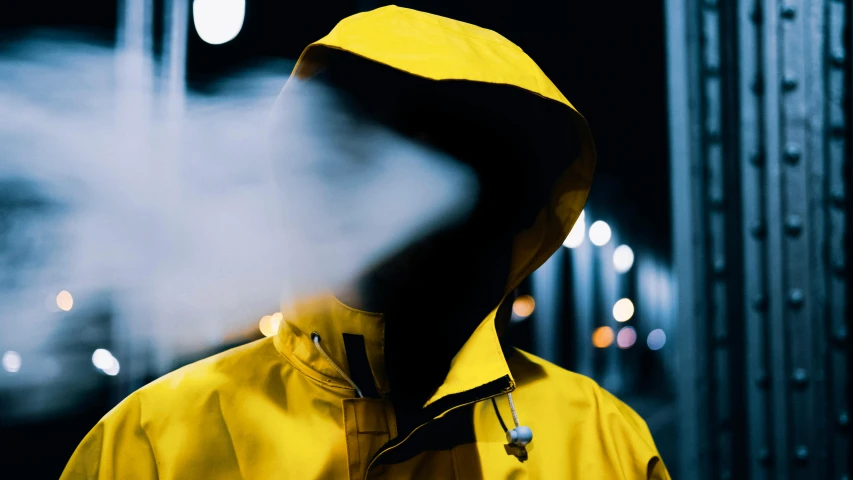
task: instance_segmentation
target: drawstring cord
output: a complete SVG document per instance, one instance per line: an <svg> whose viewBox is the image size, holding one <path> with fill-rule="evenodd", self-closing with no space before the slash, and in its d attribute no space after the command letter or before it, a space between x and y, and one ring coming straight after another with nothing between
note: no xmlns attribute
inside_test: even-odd
<svg viewBox="0 0 853 480"><path fill-rule="evenodd" d="M338 373L341 376L354 388L359 398L364 398L363 393L355 383L333 360L320 345L321 337L317 332L312 332L311 335L314 345L321 354L334 368Z"/></svg>
<svg viewBox="0 0 853 480"><path fill-rule="evenodd" d="M528 458L526 446L532 441L532 431L529 427L520 425L517 411L512 397L512 393L508 393L507 396L515 427L511 429L507 428L501 416L494 397L491 399L498 419L506 434L507 442L505 449L508 455L513 455L523 462Z"/></svg>
<svg viewBox="0 0 853 480"><path fill-rule="evenodd" d="M515 427L519 427L521 425L520 424L517 412L513 401L512 394L513 393L508 393L507 395L509 404Z"/></svg>

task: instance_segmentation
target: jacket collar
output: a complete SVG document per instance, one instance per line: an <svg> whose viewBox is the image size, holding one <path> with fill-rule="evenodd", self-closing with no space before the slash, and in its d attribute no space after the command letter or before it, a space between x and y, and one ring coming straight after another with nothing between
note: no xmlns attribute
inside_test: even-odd
<svg viewBox="0 0 853 480"><path fill-rule="evenodd" d="M343 339L343 334L353 334L363 336L368 363L377 389L382 394L388 393L390 389L385 369L384 356L384 332L385 322L383 314L363 311L346 306L331 295L324 295L298 302L281 310L284 318L274 339L275 348L301 371L314 379L333 386L351 388L348 383L315 346L311 334L315 332L320 336L323 350L347 376L352 376Z"/></svg>
<svg viewBox="0 0 853 480"><path fill-rule="evenodd" d="M387 394L391 387L386 376L384 354L384 333L385 321L382 314L358 310L345 305L330 294L299 302L283 310L283 320L274 341L277 350L302 372L321 382L334 387L349 388L348 383L322 355L313 344L311 336L313 331L320 335L322 347L331 358L347 375L351 376L343 341L343 334L354 334L363 336L369 365L377 388L381 394ZM513 390L515 384L500 345L494 321L497 310L493 310L480 324L454 358L445 380L423 407L438 415L459 405Z"/></svg>

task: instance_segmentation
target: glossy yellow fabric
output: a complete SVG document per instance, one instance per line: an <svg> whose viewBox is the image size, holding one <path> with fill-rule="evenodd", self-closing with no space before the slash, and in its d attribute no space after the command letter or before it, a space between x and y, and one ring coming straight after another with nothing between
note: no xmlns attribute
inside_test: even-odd
<svg viewBox="0 0 853 480"><path fill-rule="evenodd" d="M317 331L325 338L333 338L333 331L381 335L381 316L355 311L331 299L321 309L306 309L304 316L287 318L279 334L226 352L178 370L140 389L107 414L78 447L62 479L329 479L363 478L364 467L380 445L397 433L391 406L382 400L357 400L351 387L318 354L303 331ZM462 444L448 450L424 452L409 461L372 472L370 478L475 478L614 479L668 478L645 424L635 413L588 378L566 371L526 353L511 356L508 365L516 381L514 400L522 423L532 428L534 436L526 463L504 453L505 435L490 400L477 402L470 413L477 442ZM505 395L495 398L504 423L513 422ZM329 345L332 358L347 371L345 355L338 345ZM368 338L371 358L381 353L381 337ZM357 403L371 403L355 413Z"/></svg>
<svg viewBox="0 0 853 480"><path fill-rule="evenodd" d="M347 375L351 374L342 334L362 335L370 371L380 395L390 390L384 369L384 320L381 314L355 310L326 295L288 306L278 335L231 350L172 372L129 396L99 422L76 449L63 474L62 479L299 479L426 478L669 479L645 423L628 407L588 379L525 353L501 351L493 313L485 318L454 359L446 379L423 408L422 422L402 432L392 404L383 398L359 399L345 377L319 352L310 335L317 332L330 359ZM527 55L500 35L468 24L397 7L386 7L345 19L326 37L305 50L293 74L306 79L319 65L318 48L337 48L432 80L457 79L514 85L566 106L583 141L580 158L569 160L535 223L516 237L508 291L540 264L561 244L582 209L588 193L595 157L586 123ZM522 423L534 431L525 462L506 453L504 424L513 427L506 393L511 391Z"/></svg>

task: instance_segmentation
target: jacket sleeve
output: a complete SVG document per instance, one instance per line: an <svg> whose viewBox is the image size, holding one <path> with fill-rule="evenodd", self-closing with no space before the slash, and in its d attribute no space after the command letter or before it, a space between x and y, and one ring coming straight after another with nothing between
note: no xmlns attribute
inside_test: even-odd
<svg viewBox="0 0 853 480"><path fill-rule="evenodd" d="M641 478L644 471L646 480L671 480L670 475L658 451L651 433L646 422L632 409L607 391L602 389L602 396L608 399L608 403L614 406L619 413L617 423L620 427L613 432L613 437L621 440L621 450L632 453L626 458L631 458L634 466L634 478Z"/></svg>
<svg viewBox="0 0 853 480"><path fill-rule="evenodd" d="M114 480L142 480L157 479L158 475L152 445L140 423L141 407L138 395L132 394L113 409L88 433L76 449L61 475L60 480L81 480L85 479Z"/></svg>

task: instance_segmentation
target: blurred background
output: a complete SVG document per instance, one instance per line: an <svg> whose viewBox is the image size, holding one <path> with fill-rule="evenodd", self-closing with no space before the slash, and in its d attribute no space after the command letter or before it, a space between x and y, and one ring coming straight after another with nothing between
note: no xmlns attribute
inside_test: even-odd
<svg viewBox="0 0 853 480"><path fill-rule="evenodd" d="M850 0L669 0L646 2L457 1L423 0L397 3L498 31L525 50L590 122L600 159L587 209L560 251L519 288L509 338L516 345L597 380L643 415L674 478L849 479L850 471L849 297L850 214L853 11ZM78 442L103 414L132 391L167 372L230 347L273 334L281 320L278 254L283 248L277 229L274 188L264 163L262 125L301 50L348 15L384 5L375 1L278 2L266 0L96 0L81 3L46 0L4 5L0 25L0 474L4 478L57 478ZM436 182L463 182L434 165L414 159L411 171L435 173ZM440 204L424 204L415 211L441 212Z"/></svg>

